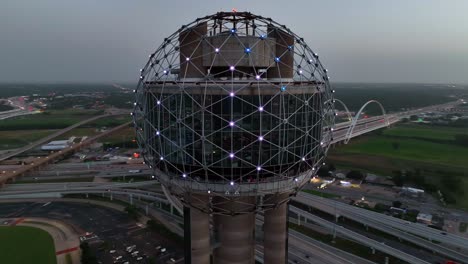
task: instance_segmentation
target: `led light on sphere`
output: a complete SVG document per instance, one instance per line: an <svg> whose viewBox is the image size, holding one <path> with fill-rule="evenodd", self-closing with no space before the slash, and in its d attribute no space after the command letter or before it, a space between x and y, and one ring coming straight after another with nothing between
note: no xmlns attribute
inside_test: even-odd
<svg viewBox="0 0 468 264"><path fill-rule="evenodd" d="M184 217L184 228L197 232L185 232L187 241L184 245L193 263L201 264L218 263L254 263L254 251L244 247L255 245L255 213L264 212L265 224L276 216L286 222L286 204L317 172L326 156L331 140L335 117L332 89L324 68L316 55L303 39L286 26L269 18L246 12L219 12L195 20L174 31L146 62L134 94L136 103L132 112L137 141L144 160L159 183L172 206ZM287 237L287 224L263 226L264 263L285 263L283 258L287 255L285 241L277 241L277 236ZM215 242L209 234L220 234ZM230 252L236 252L235 258ZM237 262L240 258L246 262Z"/></svg>

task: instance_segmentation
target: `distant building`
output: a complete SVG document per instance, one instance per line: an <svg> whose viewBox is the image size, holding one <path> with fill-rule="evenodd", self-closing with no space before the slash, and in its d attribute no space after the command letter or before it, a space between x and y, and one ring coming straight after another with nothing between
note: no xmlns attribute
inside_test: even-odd
<svg viewBox="0 0 468 264"><path fill-rule="evenodd" d="M419 198L423 197L423 196L425 192L423 189L419 189L410 187L402 187L401 190L400 195L405 196L406 196L414 198Z"/></svg>
<svg viewBox="0 0 468 264"><path fill-rule="evenodd" d="M394 216L401 216L405 214L406 212L406 210L401 208L394 207L390 207L389 212Z"/></svg>
<svg viewBox="0 0 468 264"><path fill-rule="evenodd" d="M61 150L66 148L70 146L70 141L68 140L59 140L55 141L52 141L45 145L41 146L41 150L49 151L54 150Z"/></svg>
<svg viewBox="0 0 468 264"><path fill-rule="evenodd" d="M433 215L429 214L420 213L418 214L416 219L418 223L422 223L427 225L431 225L432 223L432 216Z"/></svg>

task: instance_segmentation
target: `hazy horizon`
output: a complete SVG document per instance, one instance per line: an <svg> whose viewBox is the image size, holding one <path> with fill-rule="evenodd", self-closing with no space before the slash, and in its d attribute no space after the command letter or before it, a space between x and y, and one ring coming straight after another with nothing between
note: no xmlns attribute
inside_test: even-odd
<svg viewBox="0 0 468 264"><path fill-rule="evenodd" d="M416 0L409 2L402 0L387 2L369 0L353 1L298 1L285 7L268 1L221 1L213 2L202 0L194 2L173 1L161 2L145 0L135 2L116 0L66 2L57 0L34 1L30 0L18 0L0 4L0 34L2 41L0 48L0 83L115 83L132 84L137 82L139 70L146 62L148 54L154 51L165 37L171 34L181 26L197 18L220 11L230 11L233 7L240 11L247 11L267 17L287 26L293 31L304 38L311 48L320 55L321 62L329 69L332 83L365 83L468 84L468 19L465 12L468 8L468 1L456 0L445 3L435 0Z"/></svg>

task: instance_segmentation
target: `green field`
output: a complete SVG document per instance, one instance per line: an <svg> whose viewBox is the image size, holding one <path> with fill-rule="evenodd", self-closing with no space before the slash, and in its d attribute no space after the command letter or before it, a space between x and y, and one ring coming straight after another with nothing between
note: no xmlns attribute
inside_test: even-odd
<svg viewBox="0 0 468 264"><path fill-rule="evenodd" d="M421 125L417 126L418 125L403 125L383 130L383 134L388 136L405 137L410 137L422 139L447 140L454 140L454 136L458 134L468 134L468 128L463 128L441 127L433 127Z"/></svg>
<svg viewBox="0 0 468 264"><path fill-rule="evenodd" d="M38 129L61 129L72 125L79 122L79 121L87 119L99 114L99 112L92 110L83 110L69 109L71 110L54 111L47 111L43 113L24 116L21 116L0 121L0 130L15 130Z"/></svg>
<svg viewBox="0 0 468 264"><path fill-rule="evenodd" d="M52 237L46 232L36 228L21 226L10 227L0 226L0 263L17 264L33 263L36 264L51 264L56 263L55 249Z"/></svg>
<svg viewBox="0 0 468 264"><path fill-rule="evenodd" d="M416 161L434 164L444 166L454 166L468 169L468 148L449 144L434 143L417 139L395 138L390 139L382 136L370 136L365 139L357 141L356 144L352 143L339 149L343 153L363 154L372 155L403 160ZM399 144L398 148L394 148L393 143Z"/></svg>
<svg viewBox="0 0 468 264"><path fill-rule="evenodd" d="M327 161L334 164L339 168L351 168L374 173L384 176L394 176L404 171L402 178L404 183L415 185L433 193L440 189L450 201L447 202L461 208L468 209L468 184L468 147L461 145L455 141L455 135L468 134L467 128L444 127L438 127L423 125L398 124L397 126L383 130L379 133L375 133L352 139L349 144L336 146L330 150Z"/></svg>
<svg viewBox="0 0 468 264"><path fill-rule="evenodd" d="M17 148L21 147L47 136L55 132L55 130L12 130L10 131L0 131L0 150L10 149Z"/></svg>
<svg viewBox="0 0 468 264"><path fill-rule="evenodd" d="M90 127L94 127L98 128L103 127L114 127L128 122L132 120L131 119L129 115L124 115L126 116L114 116L110 118L106 118L97 120L89 123L84 126Z"/></svg>

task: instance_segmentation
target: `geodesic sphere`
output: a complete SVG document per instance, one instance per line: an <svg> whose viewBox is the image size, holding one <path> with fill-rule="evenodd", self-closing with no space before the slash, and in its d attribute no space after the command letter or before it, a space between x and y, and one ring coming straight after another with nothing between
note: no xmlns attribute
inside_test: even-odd
<svg viewBox="0 0 468 264"><path fill-rule="evenodd" d="M316 55L302 39L283 26L270 19L244 12L240 13L223 12L199 19L181 28L164 40L163 44L152 54L141 72L140 81L136 90L136 101L133 113L138 142L148 165L167 175L203 182L225 182L231 184L268 181L291 178L304 172L317 169L323 161L331 139L331 130L334 120L332 93L326 72Z"/></svg>

